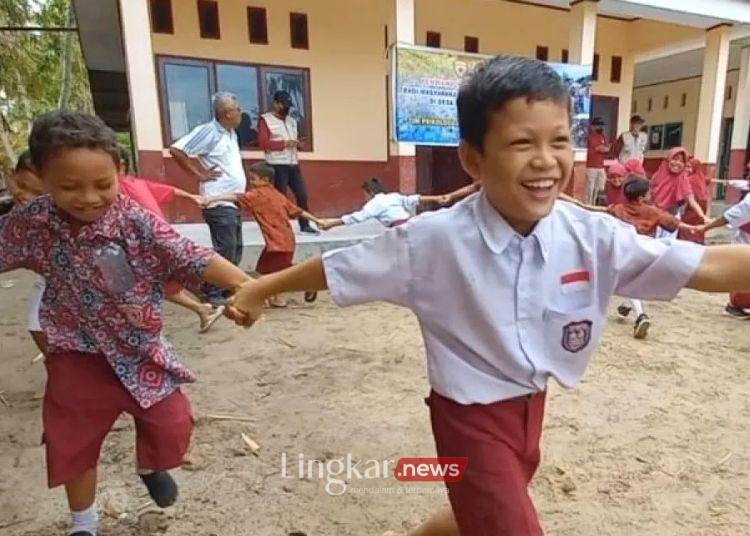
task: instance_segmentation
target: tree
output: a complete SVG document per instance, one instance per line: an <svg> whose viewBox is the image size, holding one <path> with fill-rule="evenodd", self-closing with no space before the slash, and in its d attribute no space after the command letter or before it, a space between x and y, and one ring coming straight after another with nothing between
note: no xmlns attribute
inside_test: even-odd
<svg viewBox="0 0 750 536"><path fill-rule="evenodd" d="M0 146L0 172L9 170L14 163L16 153L24 149L33 119L41 114L59 107L93 111L87 73L76 32L42 31L0 31ZM75 18L70 0L0 0L0 26L10 26L51 28L70 27L75 26Z"/></svg>

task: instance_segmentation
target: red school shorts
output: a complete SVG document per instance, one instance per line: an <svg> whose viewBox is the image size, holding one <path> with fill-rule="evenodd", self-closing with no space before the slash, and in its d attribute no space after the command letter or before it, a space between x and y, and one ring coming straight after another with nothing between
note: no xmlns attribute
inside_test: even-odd
<svg viewBox="0 0 750 536"><path fill-rule="evenodd" d="M278 272L292 266L292 263L294 252L269 251L264 248L256 264L256 272L263 275Z"/></svg>
<svg viewBox="0 0 750 536"><path fill-rule="evenodd" d="M538 536L543 534L536 511L528 492L528 486L538 466L540 458L540 442L545 404L545 392L488 404L461 405L432 391L427 401L430 411L433 431L438 457L467 457L468 461L461 481L447 483L450 502L462 536Z"/></svg>
<svg viewBox="0 0 750 536"><path fill-rule="evenodd" d="M45 444L49 488L69 482L97 465L102 443L120 414L126 412L134 417L136 428L136 453L138 468L161 471L180 466L189 446L193 425L192 413L188 400L179 389L152 407L143 409L123 386L103 355L68 352L49 354L45 361L48 376L43 403L43 440Z"/></svg>

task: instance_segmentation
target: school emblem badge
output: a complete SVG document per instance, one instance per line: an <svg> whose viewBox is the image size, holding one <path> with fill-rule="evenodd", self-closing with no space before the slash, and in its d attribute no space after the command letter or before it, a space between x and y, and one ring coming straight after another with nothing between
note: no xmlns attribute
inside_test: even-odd
<svg viewBox="0 0 750 536"><path fill-rule="evenodd" d="M562 345L565 350L572 353L576 353L587 347L591 339L592 321L588 320L583 320L569 323L563 327L562 340Z"/></svg>
<svg viewBox="0 0 750 536"><path fill-rule="evenodd" d="M456 60L454 63L453 67L456 74L459 78L463 77L467 72L468 70L468 66L466 62L460 60Z"/></svg>

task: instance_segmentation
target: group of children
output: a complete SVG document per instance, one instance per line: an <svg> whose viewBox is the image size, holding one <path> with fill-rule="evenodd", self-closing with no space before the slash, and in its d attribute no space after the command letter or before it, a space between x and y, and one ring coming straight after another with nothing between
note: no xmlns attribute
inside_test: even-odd
<svg viewBox="0 0 750 536"><path fill-rule="evenodd" d="M385 193L377 181L365 184L368 201L362 211L335 220L316 220L323 229L375 217L389 228L379 237L291 266L294 238L288 219L302 213L269 185L274 170L261 163L250 168L251 191L231 197L257 218L267 243L257 268L266 275L255 280L218 255L177 234L158 214L158 203L180 194L137 183L122 187L121 157L114 133L97 117L73 112L55 112L35 120L29 140L30 172L38 179L37 188L25 188L25 178L16 176L20 205L0 219L0 272L26 267L46 279L39 309L48 377L42 411L49 486L64 485L72 515L71 536L97 536L98 516L95 503L96 469L101 444L120 412L132 414L136 422L137 472L156 503L163 507L176 501L177 487L167 471L180 464L189 444L192 426L190 406L179 385L195 380L163 335L163 301L172 283L197 292L202 281L234 292L223 313L240 325L253 325L269 302L288 292L314 293L328 288L338 306L381 300L412 309L421 324L432 391L427 399L438 456L469 459L461 480L447 483L450 504L412 533L416 535L539 535L543 531L527 489L539 463L546 388L550 378L569 388L580 380L604 331L608 303L614 294L635 299L672 299L683 286L705 291L750 290L750 246L705 246L683 241L660 241L639 234L635 227L557 199L573 172L568 87L544 62L500 55L480 65L460 87L458 102L461 164L476 184L445 196L415 198ZM649 235L657 225L675 229L682 224L647 207L648 182L638 178L624 182L625 201L608 210ZM448 203L464 195L469 196L449 209L408 217L419 202ZM141 206L123 192L150 191L157 208ZM727 222L743 221L743 214L725 214ZM208 201L186 193L196 204Z"/></svg>
<svg viewBox="0 0 750 536"><path fill-rule="evenodd" d="M241 314L241 325L250 326L262 315L265 299L281 292L329 289L334 302L343 306L381 300L412 309L419 321L424 339L431 392L428 403L438 456L469 458L460 481L447 482L450 504L412 532L411 536L495 536L503 534L526 536L543 534L541 525L527 489L537 467L547 382L552 378L570 388L581 378L604 330L608 304L613 295L642 299L671 300L683 287L712 292L750 289L750 273L743 267L750 259L750 246L706 246L681 240L658 240L639 234L633 226L565 202L556 202L573 170L568 87L544 62L500 55L479 65L461 86L457 100L461 165L482 189L450 209L422 214L374 239L328 253L272 275L243 284L230 302ZM627 182L628 203L648 199L647 182ZM652 209L637 212L669 227L680 225ZM612 210L625 218L632 207Z"/></svg>

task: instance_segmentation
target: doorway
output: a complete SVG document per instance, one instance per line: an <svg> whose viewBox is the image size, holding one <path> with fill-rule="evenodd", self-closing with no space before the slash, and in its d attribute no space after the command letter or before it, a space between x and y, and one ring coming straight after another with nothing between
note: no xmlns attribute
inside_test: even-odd
<svg viewBox="0 0 750 536"><path fill-rule="evenodd" d="M614 141L618 135L617 131L619 116L619 97L614 97L597 95L593 95L591 106L591 118L600 117L605 123L605 134L610 143Z"/></svg>

